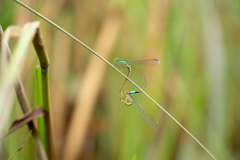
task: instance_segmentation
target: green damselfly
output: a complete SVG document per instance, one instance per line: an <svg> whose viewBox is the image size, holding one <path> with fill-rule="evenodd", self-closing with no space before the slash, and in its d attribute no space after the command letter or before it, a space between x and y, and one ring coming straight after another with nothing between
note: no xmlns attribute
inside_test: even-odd
<svg viewBox="0 0 240 160"><path fill-rule="evenodd" d="M132 63L143 66L155 66L160 64L161 62L157 59L153 59L137 60L132 60L120 59L116 58L113 60L117 63L113 64L118 66L119 69L121 65L125 70L126 67L124 66L128 66L133 68L139 71L143 76L145 81L145 86L141 89L145 89L145 88L147 85L146 78L144 74L137 68L131 65L131 63Z"/></svg>
<svg viewBox="0 0 240 160"><path fill-rule="evenodd" d="M124 64L125 65L129 65L127 66L134 67L130 64L132 63L143 66L155 66L160 64L161 62L157 59L153 59L137 60L131 60L121 59L115 58L114 60L118 66L119 69L120 65L124 67L122 68L126 68L122 65Z"/></svg>
<svg viewBox="0 0 240 160"><path fill-rule="evenodd" d="M125 105L129 106L133 104L134 103L137 107L140 114L144 120L150 127L156 131L157 131L158 127L158 125L155 121L141 106L141 105L136 102L134 96L133 98L132 94L141 93L141 91L130 91L130 93L127 89L124 94L122 92L125 85L127 81L127 78L124 82L122 87L120 91L120 99ZM131 71L131 67L128 65L125 66L128 68L128 73L127 77L130 77ZM131 102L126 102L129 100Z"/></svg>

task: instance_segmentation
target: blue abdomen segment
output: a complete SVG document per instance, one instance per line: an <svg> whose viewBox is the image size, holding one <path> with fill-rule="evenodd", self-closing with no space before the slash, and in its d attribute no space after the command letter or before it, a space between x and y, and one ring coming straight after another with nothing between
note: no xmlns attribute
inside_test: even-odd
<svg viewBox="0 0 240 160"><path fill-rule="evenodd" d="M141 93L141 91L131 91L127 94L130 94Z"/></svg>

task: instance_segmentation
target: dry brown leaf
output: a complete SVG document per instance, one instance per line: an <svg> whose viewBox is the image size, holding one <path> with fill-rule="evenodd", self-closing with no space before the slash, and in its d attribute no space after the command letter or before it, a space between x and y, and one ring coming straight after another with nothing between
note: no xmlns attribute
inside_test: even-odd
<svg viewBox="0 0 240 160"><path fill-rule="evenodd" d="M11 133L24 125L28 123L34 119L44 115L44 113L43 108L37 108L35 109L30 111L25 114L24 115L24 116L14 121L8 131L1 139L2 139Z"/></svg>

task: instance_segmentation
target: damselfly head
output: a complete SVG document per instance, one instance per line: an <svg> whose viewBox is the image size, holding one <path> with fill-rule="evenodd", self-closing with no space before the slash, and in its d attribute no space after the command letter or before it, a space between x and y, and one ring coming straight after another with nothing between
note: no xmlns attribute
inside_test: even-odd
<svg viewBox="0 0 240 160"><path fill-rule="evenodd" d="M129 92L129 90L125 90L125 94L128 94Z"/></svg>
<svg viewBox="0 0 240 160"><path fill-rule="evenodd" d="M116 57L115 59L114 57L114 61L117 62L120 60Z"/></svg>

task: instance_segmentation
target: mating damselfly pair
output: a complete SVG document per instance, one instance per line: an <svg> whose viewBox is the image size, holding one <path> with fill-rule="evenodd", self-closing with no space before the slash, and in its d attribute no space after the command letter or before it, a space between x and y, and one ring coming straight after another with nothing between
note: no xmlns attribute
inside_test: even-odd
<svg viewBox="0 0 240 160"><path fill-rule="evenodd" d="M133 98L133 94L140 93L142 92L140 91L130 91L130 93L127 89L124 94L122 93L127 81L127 78L124 82L119 94L120 98L121 101L126 105L131 105L134 103L137 107L140 114L144 120L150 127L156 131L158 129L158 125L156 121L141 107L141 105L136 102L134 96ZM144 74L137 68L131 65L131 63L132 63L143 66L155 66L160 64L160 62L158 59L154 59L136 60L132 60L120 59L116 58L113 60L117 63L113 64L116 65L118 68L123 67L124 69L128 68L128 73L127 77L129 78L132 70L130 69L133 68L141 73L144 78L145 82L145 84L143 88L144 90L147 85L146 78Z"/></svg>

